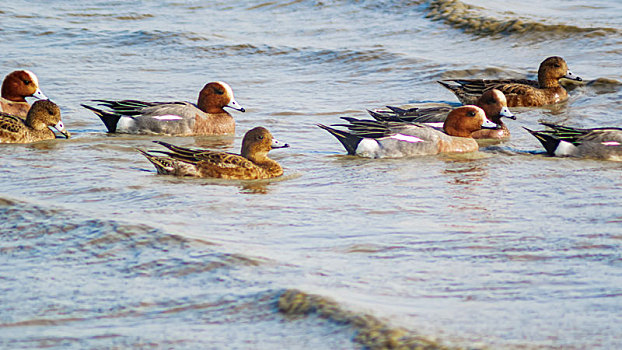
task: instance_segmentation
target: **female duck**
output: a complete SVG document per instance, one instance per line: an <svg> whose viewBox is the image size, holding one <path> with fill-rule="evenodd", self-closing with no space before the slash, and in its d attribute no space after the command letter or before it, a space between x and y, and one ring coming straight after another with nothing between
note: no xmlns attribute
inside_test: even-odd
<svg viewBox="0 0 622 350"><path fill-rule="evenodd" d="M394 158L423 155L432 155L442 153L455 153L472 152L478 150L478 144L471 136L472 132L485 128L494 128L498 126L486 118L483 110L476 106L462 106L451 111L444 122L443 131L438 130L422 123L407 124L402 122L384 122L372 120L360 120L353 118L341 118L350 122L350 124L338 124L348 128L350 132L341 131L321 124L317 125L328 131L342 143L350 155L373 158Z"/></svg>
<svg viewBox="0 0 622 350"><path fill-rule="evenodd" d="M535 131L525 128L528 131L540 141L550 156L568 156L617 161L622 161L622 128L590 128L582 129L570 127L549 123L540 123L552 129L543 131Z"/></svg>
<svg viewBox="0 0 622 350"><path fill-rule="evenodd" d="M558 103L568 99L567 91L559 84L559 79L564 78L579 81L583 81L580 77L573 75L564 59L560 57L554 56L546 59L541 63L538 72L538 81L523 79L484 80L480 79L456 79L441 81L439 83L453 92L463 104L472 104L485 91L494 88L499 90L504 93L507 99L508 106L513 107L525 107L540 106ZM452 82L458 85L446 83L447 82Z"/></svg>
<svg viewBox="0 0 622 350"><path fill-rule="evenodd" d="M26 119L24 120L16 116L4 113L0 113L0 143L27 143L56 138L55 133L49 128L54 128L69 139L69 133L66 129L62 121L59 107L51 101L47 100L39 100L34 103L28 112Z"/></svg>
<svg viewBox="0 0 622 350"><path fill-rule="evenodd" d="M25 97L34 97L38 99L48 99L40 89L38 79L35 74L27 70L14 71L7 75L3 81L1 89L0 106L0 111L5 113L23 118L25 119L30 108L30 104L26 101Z"/></svg>
<svg viewBox="0 0 622 350"><path fill-rule="evenodd" d="M95 100L99 105L108 108L106 110L82 104L82 106L92 111L101 118L110 133L153 134L184 135L212 135L233 133L235 129L235 122L233 118L223 107L228 107L242 112L246 111L235 100L230 86L223 82L210 82L203 87L199 94L197 105L187 102L148 102L133 100L112 101L108 100Z"/></svg>
<svg viewBox="0 0 622 350"><path fill-rule="evenodd" d="M475 105L483 109L488 119L500 127L496 129L482 129L472 132L471 137L478 139L506 139L510 137L510 131L501 119L503 117L515 120L516 118L510 111L507 106L507 100L504 94L500 91L496 89L491 89L483 93L477 100ZM447 117L447 115L453 108L449 106L434 107L428 108L416 108L404 109L397 107L387 106L392 112L374 111L368 111L376 120L385 121L402 121L408 123L425 123L429 125L442 128L442 124Z"/></svg>
<svg viewBox="0 0 622 350"><path fill-rule="evenodd" d="M180 147L159 141L153 141L165 147L170 151L151 151L165 155L157 155L139 150L157 169L157 174L209 178L238 179L266 179L281 176L283 172L282 168L278 163L267 156L269 151L276 148L290 147L274 139L269 131L262 127L256 127L245 134L242 142L241 155L209 150L194 150Z"/></svg>

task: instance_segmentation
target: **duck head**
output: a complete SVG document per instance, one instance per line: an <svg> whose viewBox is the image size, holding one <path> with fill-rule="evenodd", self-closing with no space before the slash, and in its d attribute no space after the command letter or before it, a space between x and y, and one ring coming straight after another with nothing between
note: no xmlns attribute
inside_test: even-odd
<svg viewBox="0 0 622 350"><path fill-rule="evenodd" d="M35 74L27 70L19 70L12 72L6 76L2 84L1 93L2 97L13 102L26 102L25 97L31 96L40 99L47 99L40 89L38 79Z"/></svg>
<svg viewBox="0 0 622 350"><path fill-rule="evenodd" d="M227 83L218 81L219 82L211 82L205 85L199 94L197 107L207 113L224 113L224 107L228 107L242 112L246 112L244 108L240 106L234 98L233 92L231 88Z"/></svg>
<svg viewBox="0 0 622 350"><path fill-rule="evenodd" d="M464 137L471 137L472 132L485 128L496 128L499 126L487 119L484 110L474 105L469 105L465 106L459 107L449 113L444 123L443 128L446 133L451 136Z"/></svg>

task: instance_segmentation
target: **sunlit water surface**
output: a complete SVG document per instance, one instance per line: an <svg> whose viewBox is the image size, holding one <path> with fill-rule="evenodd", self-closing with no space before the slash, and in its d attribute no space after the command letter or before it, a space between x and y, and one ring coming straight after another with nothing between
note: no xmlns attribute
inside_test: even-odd
<svg viewBox="0 0 622 350"><path fill-rule="evenodd" d="M622 7L616 0L600 0L587 5L578 1L528 1L505 6L491 0L455 1L212 2L150 1L99 1L86 4L69 1L11 1L0 8L0 43L2 75L22 67L38 74L42 90L61 107L66 125L75 137L25 145L0 145L2 187L0 191L0 346L4 348L347 348L374 347L356 337L358 329L325 317L280 314L277 301L285 290L296 290L336 301L341 309L369 316L449 346L503 348L622 349L622 168L620 163L544 157L540 144L521 127L537 128L540 119L582 127L621 126ZM314 125L337 123L341 116L366 117L365 108L420 102L456 102L455 97L434 81L454 77L534 77L539 63L552 54L565 57L572 71L588 83L571 89L569 102L553 108L515 109L518 120L509 122L512 139L469 155L377 160L348 157L336 139ZM79 105L91 99L195 100L200 87L212 80L228 81L247 113L232 112L237 122L236 135L220 137L183 137L108 135L99 119ZM293 146L270 154L286 168L284 178L268 181L212 181L159 176L135 148L153 148L152 140L159 139L185 146L238 151L243 133L257 125L265 126L279 139ZM521 30L496 30L519 19ZM458 19L438 8L455 10Z"/></svg>

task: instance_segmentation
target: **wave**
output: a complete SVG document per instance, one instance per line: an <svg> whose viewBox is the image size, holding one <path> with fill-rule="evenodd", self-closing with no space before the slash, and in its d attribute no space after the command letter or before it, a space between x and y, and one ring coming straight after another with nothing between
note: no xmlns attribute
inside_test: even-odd
<svg viewBox="0 0 622 350"><path fill-rule="evenodd" d="M346 310L333 300L322 296L305 293L296 289L287 289L282 292L278 298L277 307L280 313L290 316L304 316L315 315L341 325L350 326L355 332L354 341L367 349L419 349L434 350L449 349L447 347L400 327L394 327L372 315Z"/></svg>
<svg viewBox="0 0 622 350"><path fill-rule="evenodd" d="M578 33L586 34L588 36L604 36L612 34L621 34L619 29L604 27L585 28L566 24L546 24L533 21L517 19L498 19L485 16L480 13L482 8L466 4L458 0L434 0L429 3L428 12L426 17L435 21L441 21L455 28L463 29L465 32L480 35L503 34L532 33L532 32L549 33L557 35L570 37Z"/></svg>

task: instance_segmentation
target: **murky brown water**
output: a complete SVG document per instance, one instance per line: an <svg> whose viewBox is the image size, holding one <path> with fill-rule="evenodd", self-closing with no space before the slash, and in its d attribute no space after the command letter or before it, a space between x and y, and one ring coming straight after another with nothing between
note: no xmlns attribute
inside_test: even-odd
<svg viewBox="0 0 622 350"><path fill-rule="evenodd" d="M43 91L60 105L66 123L75 138L28 145L0 145L0 290L0 348L33 348L372 348L377 345L414 344L418 335L449 346L503 348L613 349L622 347L622 184L620 163L544 157L539 142L520 127L538 128L539 119L583 127L622 126L622 75L620 71L622 48L622 7L616 0L547 2L527 1L506 6L491 1L347 1L241 2L103 1L81 4L69 1L14 1L0 8L0 59L3 75L20 67L36 72ZM543 57L561 55L588 84L575 87L568 102L555 108L513 109L519 120L509 122L512 139L469 155L371 161L347 156L338 141L314 125L337 123L340 116L366 117L365 108L420 102L457 102L435 80L454 77L533 77ZM247 113L232 112L238 125L235 137L160 137L105 134L103 123L79 104L94 98L162 100L193 100L204 83L214 80L228 81ZM243 133L260 124L293 147L271 153L287 171L282 179L260 182L210 181L156 176L153 167L134 149L149 148L155 138L181 145L238 151Z"/></svg>

